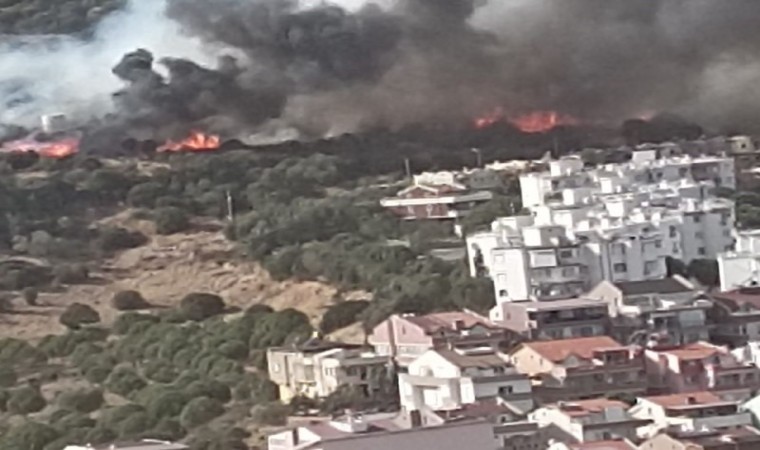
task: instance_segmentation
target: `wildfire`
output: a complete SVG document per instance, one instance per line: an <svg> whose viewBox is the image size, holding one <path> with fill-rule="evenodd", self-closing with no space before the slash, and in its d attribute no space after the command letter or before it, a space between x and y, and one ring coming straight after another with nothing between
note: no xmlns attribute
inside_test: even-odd
<svg viewBox="0 0 760 450"><path fill-rule="evenodd" d="M78 152L79 146L79 139L75 138L66 138L52 142L39 142L32 139L24 139L5 143L2 147L3 151L10 152L35 152L44 157L56 159L61 159L72 155Z"/></svg>
<svg viewBox="0 0 760 450"><path fill-rule="evenodd" d="M180 141L168 140L165 144L158 148L158 151L163 152L173 152L188 151L192 152L211 151L216 150L220 147L221 143L220 137L215 135L208 135L198 131L192 131L188 137Z"/></svg>
<svg viewBox="0 0 760 450"><path fill-rule="evenodd" d="M561 114L555 111L538 111L523 115L511 117L506 117L502 108L496 108L491 112L474 120L475 127L479 129L487 128L499 122L508 122L523 132L528 133L540 133L548 131L558 126L569 125L576 125L580 122L572 116Z"/></svg>

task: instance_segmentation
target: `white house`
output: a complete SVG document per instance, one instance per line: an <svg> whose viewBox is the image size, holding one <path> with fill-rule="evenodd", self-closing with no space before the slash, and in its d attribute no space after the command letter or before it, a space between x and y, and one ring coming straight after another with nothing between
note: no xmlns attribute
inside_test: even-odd
<svg viewBox="0 0 760 450"><path fill-rule="evenodd" d="M529 378L519 373L509 362L509 357L489 350L430 350L411 363L407 373L399 374L399 388L401 405L404 410L431 410L435 411L456 410L483 400L496 400L508 404L516 411L527 413L533 408L533 400L531 384Z"/></svg>
<svg viewBox="0 0 760 450"><path fill-rule="evenodd" d="M546 405L536 410L529 415L530 420L537 423L541 428L551 428L550 437L566 442L589 442L616 439L635 439L637 435L637 428L648 423L648 421L638 420L627 413L628 405L620 401L598 398L599 399L581 400L569 402L562 402Z"/></svg>
<svg viewBox="0 0 760 450"><path fill-rule="evenodd" d="M735 236L736 241L734 250L721 253L717 256L722 291L728 291L747 286L757 285L760 281L760 230L749 230L737 232Z"/></svg>
<svg viewBox="0 0 760 450"><path fill-rule="evenodd" d="M729 200L711 197L715 185L734 186L733 159L715 157L650 159L646 157L622 164L611 164L586 170L579 158L570 157L551 162L549 172L524 174L520 180L524 205L531 214L496 219L490 231L475 233L466 238L471 276L488 276L493 279L497 301L550 300L576 296L604 280L615 282L661 279L666 275L666 259L670 257L688 262L700 258L714 258L720 253L733 248L734 204Z"/></svg>

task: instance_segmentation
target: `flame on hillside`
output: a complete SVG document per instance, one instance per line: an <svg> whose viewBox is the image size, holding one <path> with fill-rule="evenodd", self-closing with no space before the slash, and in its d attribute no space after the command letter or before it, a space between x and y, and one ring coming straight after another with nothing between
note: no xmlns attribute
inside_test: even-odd
<svg viewBox="0 0 760 450"><path fill-rule="evenodd" d="M79 149L79 139L75 138L66 138L57 141L45 142L40 142L33 139L25 139L8 142L2 145L2 150L6 152L34 152L43 157L55 159L61 159L76 154Z"/></svg>
<svg viewBox="0 0 760 450"><path fill-rule="evenodd" d="M499 107L488 113L474 120L474 124L476 128L481 129L490 127L498 123L504 122L509 123L521 131L527 133L540 133L548 131L558 126L571 125L578 125L581 121L571 116L562 114L555 111L537 111L518 116L508 117L505 114L503 108Z"/></svg>
<svg viewBox="0 0 760 450"><path fill-rule="evenodd" d="M192 152L213 151L219 149L221 141L219 136L206 134L199 131L192 131L189 136L182 140L178 141L169 140L163 145L158 148L158 152L180 152L185 151Z"/></svg>

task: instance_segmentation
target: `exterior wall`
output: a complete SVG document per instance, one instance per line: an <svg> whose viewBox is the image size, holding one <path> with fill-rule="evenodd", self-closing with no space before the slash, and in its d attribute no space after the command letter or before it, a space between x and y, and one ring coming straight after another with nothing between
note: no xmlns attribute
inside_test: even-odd
<svg viewBox="0 0 760 450"><path fill-rule="evenodd" d="M726 291L733 290L750 284L753 282L760 283L760 253L756 254L742 253L744 254L730 253L724 253L717 256L718 261L721 290Z"/></svg>
<svg viewBox="0 0 760 450"><path fill-rule="evenodd" d="M552 362L546 359L529 347L523 346L511 354L511 359L513 364L518 371L527 375L532 376L544 373L550 373L557 366Z"/></svg>
<svg viewBox="0 0 760 450"><path fill-rule="evenodd" d="M401 316L397 315L393 315L376 327L368 338L368 342L373 346L377 354L399 358L415 358L434 346L432 338L426 335L422 329L406 320Z"/></svg>
<svg viewBox="0 0 760 450"><path fill-rule="evenodd" d="M530 298L530 281L527 270L528 266L527 255L523 249L497 249L492 252L493 263L492 275L497 302L515 300L524 300Z"/></svg>

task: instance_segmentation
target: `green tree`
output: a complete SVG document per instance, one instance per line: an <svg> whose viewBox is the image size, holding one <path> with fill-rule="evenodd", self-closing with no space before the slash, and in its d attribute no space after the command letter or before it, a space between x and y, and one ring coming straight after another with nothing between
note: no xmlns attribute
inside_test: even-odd
<svg viewBox="0 0 760 450"><path fill-rule="evenodd" d="M127 396L133 392L142 389L146 384L144 380L133 370L127 367L121 366L123 367L118 367L111 373L106 382L106 387L112 392L122 396Z"/></svg>
<svg viewBox="0 0 760 450"><path fill-rule="evenodd" d="M10 429L8 433L3 436L0 442L0 447L4 449L13 450L43 450L46 445L55 440L61 435L52 427L41 423L27 420L23 423Z"/></svg>
<svg viewBox="0 0 760 450"><path fill-rule="evenodd" d="M190 320L200 321L223 313L226 307L222 298L216 295L207 293L192 293L185 296L180 303L180 308L183 314Z"/></svg>
<svg viewBox="0 0 760 450"><path fill-rule="evenodd" d="M190 219L187 213L182 209L170 206L159 209L155 211L155 215L156 231L160 234L168 235L186 231L190 225Z"/></svg>
<svg viewBox="0 0 760 450"><path fill-rule="evenodd" d="M73 330L79 329L83 325L96 323L100 322L100 316L98 312L88 305L77 303L71 303L66 309L59 318L60 323Z"/></svg>
<svg viewBox="0 0 760 450"><path fill-rule="evenodd" d="M718 264L716 260L706 259L694 259L688 265L688 273L703 285L705 286L712 287L720 285L719 272Z"/></svg>
<svg viewBox="0 0 760 450"><path fill-rule="evenodd" d="M12 367L8 366L0 366L0 387L12 387L16 384L17 380L17 375L15 371Z"/></svg>
<svg viewBox="0 0 760 450"><path fill-rule="evenodd" d="M331 333L336 330L349 326L357 322L359 316L370 304L366 301L360 300L358 301L345 301L337 303L329 308L324 314L319 327L322 333L327 334Z"/></svg>
<svg viewBox="0 0 760 450"><path fill-rule="evenodd" d="M180 423L184 428L189 430L206 423L224 413L224 407L219 401L206 397L198 397L187 403L180 416Z"/></svg>
<svg viewBox="0 0 760 450"><path fill-rule="evenodd" d="M124 290L116 293L112 299L112 306L119 311L128 311L145 309L151 306L138 291L132 290Z"/></svg>
<svg viewBox="0 0 760 450"><path fill-rule="evenodd" d="M261 425L278 426L286 425L287 419L291 412L289 407L276 402L261 404L254 407L251 412L251 417L253 421Z"/></svg>
<svg viewBox="0 0 760 450"><path fill-rule="evenodd" d="M58 405L63 408L84 413L89 413L97 410L104 404L103 392L98 389L80 389L80 390L65 392L61 394L57 400Z"/></svg>
<svg viewBox="0 0 760 450"><path fill-rule="evenodd" d="M39 390L29 386L11 391L7 406L8 411L15 414L25 415L41 411L47 404Z"/></svg>

